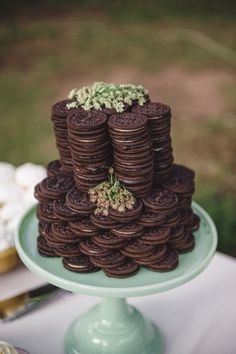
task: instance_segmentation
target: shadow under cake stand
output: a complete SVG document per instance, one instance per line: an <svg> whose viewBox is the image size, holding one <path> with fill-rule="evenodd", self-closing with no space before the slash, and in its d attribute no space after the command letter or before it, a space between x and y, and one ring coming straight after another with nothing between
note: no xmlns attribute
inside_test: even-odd
<svg viewBox="0 0 236 354"><path fill-rule="evenodd" d="M35 208L30 209L23 219L16 237L16 247L20 257L27 267L38 276L59 287L78 293L103 297L102 302L94 307L74 322L68 330L65 337L65 354L158 354L163 353L163 341L157 326L148 320L137 310L126 303L126 297L142 296L166 291L179 286L194 278L205 269L213 257L217 244L217 234L215 226L209 215L197 204L193 203L194 212L200 217L201 221L199 230L195 234L196 245L194 251L179 256L179 265L175 270L165 273L158 273L147 270L142 267L137 274L129 278L122 279L110 278L104 275L102 271L86 274L73 273L64 268L60 258L45 258L40 256L37 251L36 242L38 235Z"/></svg>

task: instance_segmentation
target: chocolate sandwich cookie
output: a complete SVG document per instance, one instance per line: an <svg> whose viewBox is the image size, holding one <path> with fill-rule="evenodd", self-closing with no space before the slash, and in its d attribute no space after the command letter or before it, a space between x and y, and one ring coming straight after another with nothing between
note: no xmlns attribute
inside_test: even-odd
<svg viewBox="0 0 236 354"><path fill-rule="evenodd" d="M93 272L99 270L99 269L92 264L89 258L85 255L81 255L77 256L69 257L64 257L62 260L63 266L69 270L74 272L83 273Z"/></svg>
<svg viewBox="0 0 236 354"><path fill-rule="evenodd" d="M145 244L144 244L142 240L138 239L132 239L134 240L130 240L122 250L121 252L126 256L132 258L132 257L143 256L149 252L153 249L153 246Z"/></svg>
<svg viewBox="0 0 236 354"><path fill-rule="evenodd" d="M167 215L166 216L165 226L173 228L174 227L180 224L181 222L180 210L178 209L175 210L175 211Z"/></svg>
<svg viewBox="0 0 236 354"><path fill-rule="evenodd" d="M134 146L139 146L140 142L142 143L145 142L146 144L147 140L149 142L150 131L149 127L146 126L137 136L136 133L133 137L133 135L127 136L122 134L122 132L114 132L110 131L110 135L114 144L115 145L120 146L118 145L128 146L131 144Z"/></svg>
<svg viewBox="0 0 236 354"><path fill-rule="evenodd" d="M67 243L64 241L60 240L57 238L55 236L52 231L52 228L50 228L50 231L45 235L45 239L48 245L54 249L58 249L65 246Z"/></svg>
<svg viewBox="0 0 236 354"><path fill-rule="evenodd" d="M53 205L52 203L39 203L36 208L36 214L38 219L43 222L49 223L54 221L58 221L58 217L54 214Z"/></svg>
<svg viewBox="0 0 236 354"><path fill-rule="evenodd" d="M111 250L97 245L91 240L85 240L80 242L80 249L82 253L88 256L106 256L110 254L111 252Z"/></svg>
<svg viewBox="0 0 236 354"><path fill-rule="evenodd" d="M50 162L49 162L46 168L47 170L47 174L49 177L57 175L62 173L61 168L62 167L61 164L60 160L54 160Z"/></svg>
<svg viewBox="0 0 236 354"><path fill-rule="evenodd" d="M113 235L121 238L126 239L136 238L142 236L143 234L144 229L143 226L133 222L129 223L124 225L122 225L118 228L115 228L111 230L111 234L113 234Z"/></svg>
<svg viewBox="0 0 236 354"><path fill-rule="evenodd" d="M93 212L90 216L90 219L93 224L99 228L104 229L108 229L106 230L113 229L119 227L120 223L112 219L108 216L104 216L99 214L98 215Z"/></svg>
<svg viewBox="0 0 236 354"><path fill-rule="evenodd" d="M121 152L117 150L113 152L113 157L119 164L119 162L123 162L123 164L127 163L130 161L142 160L142 162L146 161L143 159L149 158L153 153L150 148L145 151L142 151L137 154L134 154L133 151L129 152L130 151L122 152Z"/></svg>
<svg viewBox="0 0 236 354"><path fill-rule="evenodd" d="M189 209L191 206L192 201L192 197L190 196L185 197L185 196L178 195L178 207L182 209Z"/></svg>
<svg viewBox="0 0 236 354"><path fill-rule="evenodd" d="M69 191L74 185L74 181L72 177L64 175L55 175L57 176L48 177L43 180L40 184L40 192L43 196L45 198L49 200L62 199Z"/></svg>
<svg viewBox="0 0 236 354"><path fill-rule="evenodd" d="M183 234L185 230L186 229L182 226L184 225L179 224L181 225L178 225L174 227L171 228L170 239L171 240L177 238L182 235L183 235Z"/></svg>
<svg viewBox="0 0 236 354"><path fill-rule="evenodd" d="M37 248L38 252L41 256L48 257L55 257L56 255L53 248L49 246L47 242L44 237L40 236L37 239Z"/></svg>
<svg viewBox="0 0 236 354"><path fill-rule="evenodd" d="M192 232L197 231L199 229L200 225L200 220L199 216L193 213L193 217L192 222L190 228Z"/></svg>
<svg viewBox="0 0 236 354"><path fill-rule="evenodd" d="M153 165L152 161L144 165L145 164L140 164L140 166L132 165L122 166L119 164L116 165L116 170L119 180L128 185L131 187L137 185L142 185L146 183L151 181L153 173Z"/></svg>
<svg viewBox="0 0 236 354"><path fill-rule="evenodd" d="M153 171L153 164L150 160L147 164L143 164L139 166L134 165L122 166L120 164L116 164L115 167L119 180L122 180L124 184L125 183L130 185L139 184L145 184L147 178L149 183L150 181L150 174L152 177Z"/></svg>
<svg viewBox="0 0 236 354"><path fill-rule="evenodd" d="M113 268L105 268L104 266L103 270L106 275L110 277L120 278L124 278L129 277L134 275L138 272L139 266L137 263L130 259L129 259L125 261L120 265Z"/></svg>
<svg viewBox="0 0 236 354"><path fill-rule="evenodd" d="M147 196L142 199L144 205L149 209L154 212L169 212L174 211L177 206L178 200L176 194L169 190L162 188L158 188L154 190Z"/></svg>
<svg viewBox="0 0 236 354"><path fill-rule="evenodd" d="M126 243L124 239L122 237L114 235L108 231L106 231L99 235L94 236L92 240L96 245L107 248L108 249L113 249L111 250L119 249L124 247Z"/></svg>
<svg viewBox="0 0 236 354"><path fill-rule="evenodd" d="M185 166L178 164L173 164L172 169L172 173L175 175L180 175L191 178L194 180L195 174L195 172L189 168Z"/></svg>
<svg viewBox="0 0 236 354"><path fill-rule="evenodd" d="M116 221L126 223L126 222L130 222L138 218L140 215L142 211L142 203L139 199L134 206L132 210L128 210L128 209L123 212L120 212L114 209L110 209L109 211L109 215L111 219Z"/></svg>
<svg viewBox="0 0 236 354"><path fill-rule="evenodd" d="M105 126L107 120L107 116L103 113L98 111L83 111L79 110L79 111L74 112L68 116L67 122L69 130L69 131L73 131L86 132L91 130L95 130L99 129L104 126Z"/></svg>
<svg viewBox="0 0 236 354"><path fill-rule="evenodd" d="M165 188L174 192L174 193L186 196L191 196L194 192L194 182L192 178L188 176L181 174L174 174L172 173L168 180L162 182L162 183L164 187Z"/></svg>
<svg viewBox="0 0 236 354"><path fill-rule="evenodd" d="M111 131L114 135L116 131L117 132L121 132L124 136L126 134L128 137L129 135L134 136L133 133L134 132L142 131L147 125L147 119L144 114L123 113L121 114L116 114L109 117L108 122L108 126Z"/></svg>
<svg viewBox="0 0 236 354"><path fill-rule="evenodd" d="M145 227L149 227L158 226L164 225L166 218L167 217L163 214L159 213L154 213L146 208L145 208L140 217L136 222L138 222L136 223Z"/></svg>
<svg viewBox="0 0 236 354"><path fill-rule="evenodd" d="M169 106L165 104L157 102L147 102L142 105L143 106L137 105L131 109L133 113L136 113L143 114L148 117L148 119L154 120L158 120L160 121L166 117L170 117L171 113L171 110Z"/></svg>
<svg viewBox="0 0 236 354"><path fill-rule="evenodd" d="M180 224L184 226L185 227L190 229L192 225L193 219L193 213L191 209L189 208L179 208L180 216Z"/></svg>
<svg viewBox="0 0 236 354"><path fill-rule="evenodd" d="M38 224L38 231L40 236L45 237L46 233L47 234L51 227L51 223L49 222L39 221Z"/></svg>
<svg viewBox="0 0 236 354"><path fill-rule="evenodd" d="M75 222L69 222L69 224L68 224L71 230L76 233L79 237L91 237L97 235L102 231L92 223L89 218L85 218L85 219Z"/></svg>
<svg viewBox="0 0 236 354"><path fill-rule="evenodd" d="M152 157L152 151L153 147L152 142L150 137L150 141L148 143L137 145L139 146L133 146L132 144L126 145L113 145L113 146L115 153L121 154L125 154L129 155L134 154L132 155L143 154L149 152Z"/></svg>
<svg viewBox="0 0 236 354"><path fill-rule="evenodd" d="M154 263L162 261L166 256L167 247L166 244L163 244L156 246L147 256L140 258L141 257L135 258L135 262L136 262L140 265L150 265Z"/></svg>
<svg viewBox="0 0 236 354"><path fill-rule="evenodd" d="M193 234L189 233L188 233L186 239L181 243L183 244L178 244L176 248L179 253L185 253L189 252L193 250L195 245L195 240Z"/></svg>
<svg viewBox="0 0 236 354"><path fill-rule="evenodd" d="M69 108L66 106L74 101L70 99L64 99L66 100L59 101L55 103L52 107L52 115L51 119L53 120L57 120L59 124L60 123L62 124L65 123L66 125L66 119L69 114L78 109L70 108Z"/></svg>
<svg viewBox="0 0 236 354"><path fill-rule="evenodd" d="M57 223L52 223L51 232L55 239L61 242L66 243L77 243L79 242L79 238L77 234L72 231L71 230L68 225L68 223L62 222L55 222Z"/></svg>
<svg viewBox="0 0 236 354"><path fill-rule="evenodd" d="M90 260L94 265L95 266L101 268L105 268L107 269L114 268L124 263L125 259L125 256L119 251L115 251L110 254L106 256L92 256L91 255Z"/></svg>
<svg viewBox="0 0 236 354"><path fill-rule="evenodd" d="M51 200L45 197L46 196L42 193L41 188L41 183L38 183L35 187L34 191L34 195L37 200L41 203L47 203L51 202Z"/></svg>
<svg viewBox="0 0 236 354"><path fill-rule="evenodd" d="M54 214L59 220L64 221L74 221L79 219L79 217L77 213L75 212L73 212L66 206L65 201L64 199L55 200L53 203L53 208Z"/></svg>
<svg viewBox="0 0 236 354"><path fill-rule="evenodd" d="M178 234L171 235L170 239L168 243L171 247L179 251L183 249L184 250L188 251L189 248L189 246L191 251L194 246L194 239L190 233L185 229L184 228L182 233L177 235Z"/></svg>
<svg viewBox="0 0 236 354"><path fill-rule="evenodd" d="M85 192L83 192L79 191L75 186L74 188L70 190L68 194L66 196L66 200L65 202L67 207L74 212L78 212L78 216L85 216L90 215L95 206L91 201L90 202L89 195Z"/></svg>
<svg viewBox="0 0 236 354"><path fill-rule="evenodd" d="M170 236L170 233L171 229L167 227L151 227L153 228L148 228L144 233L142 237L140 238L143 243L149 245L157 245L165 243L169 240Z"/></svg>
<svg viewBox="0 0 236 354"><path fill-rule="evenodd" d="M62 257L73 257L82 255L82 254L80 250L79 243L75 243L71 244L66 244L63 246L59 248L55 248L55 254Z"/></svg>
<svg viewBox="0 0 236 354"><path fill-rule="evenodd" d="M169 247L166 252L166 255L164 259L158 262L158 261L149 265L145 265L145 269L146 268L149 270L157 272L165 272L173 270L178 266L178 253L173 249Z"/></svg>

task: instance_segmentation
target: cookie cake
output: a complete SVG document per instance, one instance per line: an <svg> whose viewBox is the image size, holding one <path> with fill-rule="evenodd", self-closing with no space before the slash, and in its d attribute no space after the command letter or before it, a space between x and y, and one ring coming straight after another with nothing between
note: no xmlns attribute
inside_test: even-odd
<svg viewBox="0 0 236 354"><path fill-rule="evenodd" d="M193 232L198 229L200 220L191 207L192 197L195 188L194 177L195 173L187 167L174 163L171 135L171 110L168 105L152 101L147 90L141 86L94 83L93 85L71 90L67 98L53 105L51 118L53 125L59 158L47 164L47 176L35 188L35 195L38 201L37 212L39 236L37 240L37 248L40 255L46 257L60 257L65 268L73 272L86 273L102 270L107 276L121 278L132 276L137 273L141 266L155 272L166 272L177 268L179 254L192 251L195 245Z"/></svg>

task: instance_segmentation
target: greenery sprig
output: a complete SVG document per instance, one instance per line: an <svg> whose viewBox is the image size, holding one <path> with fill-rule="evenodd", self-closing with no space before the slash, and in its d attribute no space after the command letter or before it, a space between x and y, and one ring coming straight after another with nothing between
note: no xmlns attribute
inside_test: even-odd
<svg viewBox="0 0 236 354"><path fill-rule="evenodd" d="M100 82L95 82L89 86L85 86L80 89L75 88L70 91L67 98L74 100L66 105L68 109L82 107L86 110L89 111L93 109L100 110L104 108L112 109L113 108L118 112L123 112L124 110L125 104L132 105L132 101L137 101L139 105L143 105L146 100L145 96L148 94L148 90L145 89L142 85L124 84L116 84Z"/></svg>
<svg viewBox="0 0 236 354"><path fill-rule="evenodd" d="M104 181L88 191L91 203L96 203L95 215L99 215L108 216L109 214L109 209L117 210L119 212L124 212L127 210L133 210L136 200L131 192L126 189L123 185L121 185L114 173L113 168L110 168L109 171L108 181Z"/></svg>

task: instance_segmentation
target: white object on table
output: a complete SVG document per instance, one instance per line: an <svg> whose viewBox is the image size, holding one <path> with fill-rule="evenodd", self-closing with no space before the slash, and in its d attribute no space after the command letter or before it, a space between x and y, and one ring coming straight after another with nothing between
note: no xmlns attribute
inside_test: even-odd
<svg viewBox="0 0 236 354"><path fill-rule="evenodd" d="M196 278L190 282L168 292L144 297L128 299L129 303L133 304L144 314L158 324L165 340L165 354L236 354L236 281L236 260L223 254L217 253L208 268ZM0 324L0 340L8 341L16 346L24 348L32 354L63 354L63 340L64 334L75 317L86 312L90 307L100 300L96 298L77 294L69 294L59 297L40 309L11 323ZM4 298L44 283L23 267L14 272L0 277L0 300Z"/></svg>

